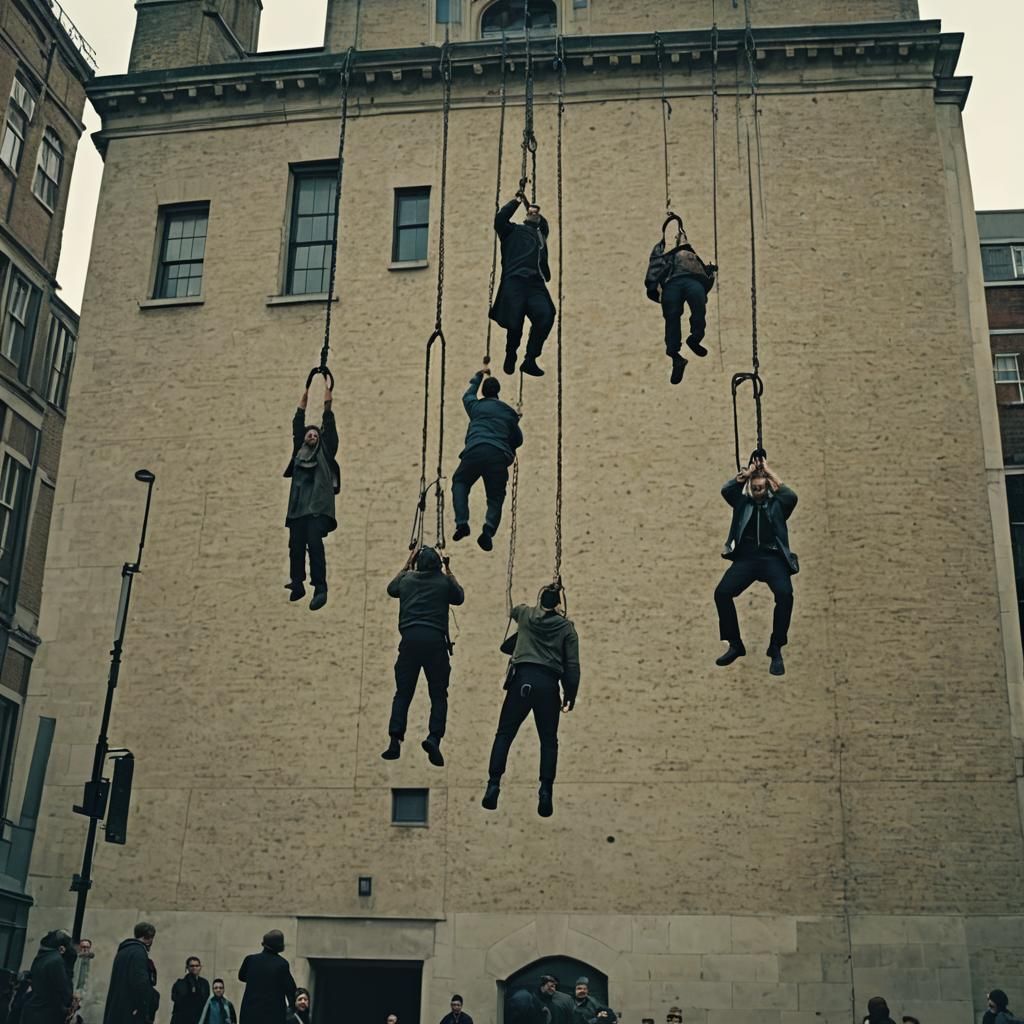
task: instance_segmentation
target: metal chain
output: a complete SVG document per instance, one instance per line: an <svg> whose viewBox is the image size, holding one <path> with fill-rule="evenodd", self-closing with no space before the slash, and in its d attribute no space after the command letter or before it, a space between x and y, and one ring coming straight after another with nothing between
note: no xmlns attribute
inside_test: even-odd
<svg viewBox="0 0 1024 1024"><path fill-rule="evenodd" d="M758 87L759 82L756 70L756 43L753 32L750 11L750 0L744 0L745 21L744 44L748 66L750 83L750 94L753 105L757 159L758 185L758 194L762 220L767 224L766 202L764 192L762 170L762 149L760 123L760 108Z"/></svg>
<svg viewBox="0 0 1024 1024"><path fill-rule="evenodd" d="M667 95L666 79L664 64L664 45L660 33L655 32L654 37L656 61L660 79L663 139L665 190L665 205L666 213L671 211L669 150L668 135L668 123L672 114L672 107Z"/></svg>
<svg viewBox="0 0 1024 1024"><path fill-rule="evenodd" d="M514 567L517 539L517 519L519 476L519 459L517 454L512 467L510 487L509 546L506 582L506 612L510 620L513 601ZM523 387L524 375L520 373L518 386L517 413L521 416L523 405Z"/></svg>
<svg viewBox="0 0 1024 1024"><path fill-rule="evenodd" d="M507 39L503 33L502 38L499 134L498 136L497 167L494 210L496 215L501 206L501 188L507 93ZM492 262L490 272L488 290L488 312L493 307L497 267L498 241L497 233L492 230ZM491 359L492 321L488 315L486 329L486 341L485 364L489 364Z"/></svg>
<svg viewBox="0 0 1024 1024"><path fill-rule="evenodd" d="M537 141L534 131L534 85L529 6L529 0L524 0L523 7L524 12L525 48L525 70L524 123L521 160L520 191L524 191L528 180L531 182L531 201L536 204L537 196L536 178L537 158ZM528 155L530 163L530 175L528 179L527 173Z"/></svg>
<svg viewBox="0 0 1024 1024"><path fill-rule="evenodd" d="M562 545L563 466L563 324L564 316L563 269L563 130L566 65L564 56L563 39L558 36L558 92L556 158L557 195L558 265L558 313L556 338L557 376L556 407L557 411L556 452L555 543L554 581L561 589Z"/></svg>
<svg viewBox="0 0 1024 1024"><path fill-rule="evenodd" d="M712 163L713 185L713 232L714 254L713 262L718 266L718 207L717 194L718 162L717 158L718 150L718 121L719 117L718 94L718 74L719 40L716 12L716 0L712 0L712 19L711 40L712 56L711 79L712 101ZM716 287L718 276L716 271Z"/></svg>

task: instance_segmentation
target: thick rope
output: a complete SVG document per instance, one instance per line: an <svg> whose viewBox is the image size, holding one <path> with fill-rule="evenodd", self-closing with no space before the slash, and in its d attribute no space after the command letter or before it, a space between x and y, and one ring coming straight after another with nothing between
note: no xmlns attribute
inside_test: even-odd
<svg viewBox="0 0 1024 1024"><path fill-rule="evenodd" d="M744 45L748 66L750 85L750 95L753 106L757 159L758 183L758 195L763 223L767 223L767 216L762 174L762 148L760 124L761 116L758 87L759 83L756 68L756 43L753 32L750 11L750 0L744 0L745 22Z"/></svg>
<svg viewBox="0 0 1024 1024"><path fill-rule="evenodd" d="M711 41L712 56L711 77L712 107L712 128L713 230L714 254L713 262L718 266L718 209L717 192L718 170L718 120L719 116L718 95L718 76L719 36L716 15L716 0L712 0L712 18Z"/></svg>
<svg viewBox="0 0 1024 1024"><path fill-rule="evenodd" d="M501 189L507 94L507 39L503 33L502 43L500 101L500 112L497 157L497 166L494 211L496 216L501 204ZM493 306L497 272L498 238L492 226L492 262L490 272L488 290L488 312ZM491 359L492 321L489 314L487 318L485 364L489 364Z"/></svg>
<svg viewBox="0 0 1024 1024"><path fill-rule="evenodd" d="M517 453L512 466L510 486L509 545L506 581L506 612L511 623L511 613L513 604L514 567L517 542L517 520L519 477L519 458ZM521 416L523 405L523 385L524 375L520 372L518 385L517 412Z"/></svg>
<svg viewBox="0 0 1024 1024"><path fill-rule="evenodd" d="M663 136L663 153L665 188L665 206L666 214L672 211L672 205L670 191L670 167L668 133L668 123L672 114L672 107L667 94L666 77L664 65L664 45L660 33L655 32L654 36L655 52L660 81Z"/></svg>
<svg viewBox="0 0 1024 1024"><path fill-rule="evenodd" d="M563 494L563 334L564 307L563 276L563 124L566 69L562 37L558 36L558 89L556 154L557 198L558 264L557 288L558 292L558 313L556 337L556 370L557 380L556 403L557 414L556 451L555 538L554 582L561 588L562 584L562 516Z"/></svg>

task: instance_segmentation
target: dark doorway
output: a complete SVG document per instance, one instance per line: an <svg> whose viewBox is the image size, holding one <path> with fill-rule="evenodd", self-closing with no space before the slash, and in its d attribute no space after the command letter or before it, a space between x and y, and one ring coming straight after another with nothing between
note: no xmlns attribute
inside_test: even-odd
<svg viewBox="0 0 1024 1024"><path fill-rule="evenodd" d="M589 978L589 994L601 1007L608 1006L608 989L607 976L586 963L567 957L550 957L535 962L521 969L507 979L499 996L501 1002L518 989L525 988L537 991L540 979L544 975L551 975L559 979L558 990L574 997L576 978L585 977Z"/></svg>
<svg viewBox="0 0 1024 1024"><path fill-rule="evenodd" d="M337 1021L352 1021L361 1024L385 1024L388 1014L397 1014L399 1024L420 1024L422 962L348 959L312 959L314 985L313 1024L333 1024Z"/></svg>

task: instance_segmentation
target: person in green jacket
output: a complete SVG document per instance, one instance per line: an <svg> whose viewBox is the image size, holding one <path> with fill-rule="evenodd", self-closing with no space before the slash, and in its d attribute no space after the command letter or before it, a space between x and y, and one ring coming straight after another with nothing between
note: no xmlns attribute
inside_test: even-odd
<svg viewBox="0 0 1024 1024"><path fill-rule="evenodd" d="M511 614L518 627L514 650L504 687L506 691L490 756L489 781L481 804L488 810L496 809L500 791L500 780L505 771L509 751L521 725L532 710L540 741L540 784L538 796L538 814L547 818L554 812L552 791L557 767L559 714L570 712L574 707L580 680L579 644L575 627L562 611L560 586L552 584L542 589L538 606L516 605Z"/></svg>

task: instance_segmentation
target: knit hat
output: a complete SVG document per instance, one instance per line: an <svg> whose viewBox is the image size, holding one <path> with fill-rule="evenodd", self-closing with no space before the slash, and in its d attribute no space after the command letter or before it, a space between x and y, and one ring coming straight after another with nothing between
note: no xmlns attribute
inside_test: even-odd
<svg viewBox="0 0 1024 1024"><path fill-rule="evenodd" d="M285 947L284 936L280 930L275 929L267 932L263 937L262 942L263 947L269 951L279 953L283 951Z"/></svg>
<svg viewBox="0 0 1024 1024"><path fill-rule="evenodd" d="M585 976L582 976L576 979L575 986L577 987L581 985L589 987L589 978Z"/></svg>

